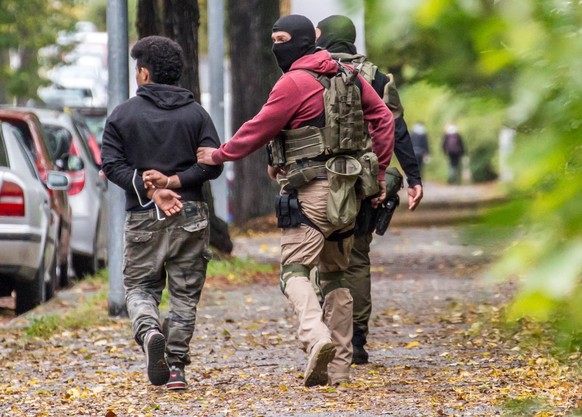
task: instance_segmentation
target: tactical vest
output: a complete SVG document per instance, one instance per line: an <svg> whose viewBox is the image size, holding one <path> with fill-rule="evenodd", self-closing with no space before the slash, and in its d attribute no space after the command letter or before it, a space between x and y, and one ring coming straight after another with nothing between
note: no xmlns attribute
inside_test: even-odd
<svg viewBox="0 0 582 417"><path fill-rule="evenodd" d="M363 55L358 54L336 53L331 53L332 57L340 62L356 67L356 66L360 66L360 73L369 84L371 84L375 77L378 68ZM404 111L396 86L393 75L389 73L386 75L389 81L384 88L383 100L387 105L393 114L395 119L402 116Z"/></svg>
<svg viewBox="0 0 582 417"><path fill-rule="evenodd" d="M363 55L358 54L336 53L331 53L332 57L340 63L347 64L351 66L359 68L359 72L370 85L375 78L378 67L370 61Z"/></svg>
<svg viewBox="0 0 582 417"><path fill-rule="evenodd" d="M364 121L361 100L361 92L355 82L358 72L357 68L353 71L341 65L340 69L335 76L328 76L305 70L323 85L325 125L322 129L311 125L295 129L284 130L269 144L270 162L272 166L284 167L290 184L295 188L305 184L317 177L326 173L325 162L332 157L338 155L355 155L364 149L366 140L364 132Z"/></svg>

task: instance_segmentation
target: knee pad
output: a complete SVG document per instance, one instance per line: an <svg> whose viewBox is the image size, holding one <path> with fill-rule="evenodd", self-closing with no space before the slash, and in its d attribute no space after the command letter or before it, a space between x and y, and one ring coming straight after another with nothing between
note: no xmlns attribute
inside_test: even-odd
<svg viewBox="0 0 582 417"><path fill-rule="evenodd" d="M288 280L294 277L305 277L309 278L310 274L310 269L307 265L299 264L287 264L285 265L281 265L280 280L280 287L282 292L285 293L285 288Z"/></svg>
<svg viewBox="0 0 582 417"><path fill-rule="evenodd" d="M345 288L344 281L344 271L323 272L319 271L319 285L321 289L321 293L324 300L326 296L333 291L340 288Z"/></svg>

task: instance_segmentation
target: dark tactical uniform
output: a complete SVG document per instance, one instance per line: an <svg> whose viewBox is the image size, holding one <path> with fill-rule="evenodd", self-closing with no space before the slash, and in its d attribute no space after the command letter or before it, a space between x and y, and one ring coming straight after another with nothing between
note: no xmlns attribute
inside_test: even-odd
<svg viewBox="0 0 582 417"><path fill-rule="evenodd" d="M363 77L369 82L393 113L395 120L395 139L394 152L407 177L408 186L412 187L421 184L420 172L406 124L403 116L404 112L393 78L391 74L384 74L364 56L357 53L354 43L355 39L355 28L351 20L343 16L330 16L318 24L321 34L317 41L318 46L329 51L333 57L341 62L359 69ZM357 221L354 241L349 261L349 266L344 275L345 286L350 289L353 300L353 363L365 363L369 360L364 348L369 330L368 325L372 310L370 264L369 254L377 211L371 207L370 198L363 201Z"/></svg>

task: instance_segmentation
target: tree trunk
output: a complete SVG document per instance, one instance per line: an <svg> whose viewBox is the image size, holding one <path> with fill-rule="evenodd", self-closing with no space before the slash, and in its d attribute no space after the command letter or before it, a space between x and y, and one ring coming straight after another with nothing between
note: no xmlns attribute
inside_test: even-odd
<svg viewBox="0 0 582 417"><path fill-rule="evenodd" d="M232 65L232 128L234 132L245 122L257 114L265 102L272 87L281 74L271 51L271 38L272 26L279 16L279 3L268 0L228 0L230 53ZM236 225L240 225L253 218L274 213L274 198L278 189L277 184L269 179L267 173L267 155L265 150L259 150L240 161L234 163L234 177L232 196L236 209L233 214L233 220Z"/></svg>
<svg viewBox="0 0 582 417"><path fill-rule="evenodd" d="M171 7L164 10L166 16L164 20L166 23L165 29L169 31L168 36L178 42L184 51L185 63L180 85L192 91L197 101L200 102L199 72L198 57L198 33L200 14L197 0L166 0L166 7Z"/></svg>
<svg viewBox="0 0 582 417"><path fill-rule="evenodd" d="M157 0L138 0L136 26L139 39L149 36L159 34L159 17Z"/></svg>
<svg viewBox="0 0 582 417"><path fill-rule="evenodd" d="M174 35L173 16L171 11L173 2L173 0L161 0L163 13L162 18L162 34L173 39L174 39Z"/></svg>
<svg viewBox="0 0 582 417"><path fill-rule="evenodd" d="M197 0L161 0L161 3L155 0L140 0L143 13L138 12L138 18L136 24L140 37L150 35L159 34L157 22L161 22L162 34L178 42L184 51L185 61L184 70L180 82L181 86L192 91L197 101L200 102L199 70L198 61L198 33L200 12ZM203 187L204 196L209 205L210 217L210 244L221 252L230 254L233 247L229 232L227 223L216 216L210 184L206 182ZM162 8L161 20L158 6L161 4ZM145 14L147 10L155 15L154 17ZM151 28L156 29L155 33L148 32ZM145 31L143 36L140 27ZM157 23L152 27L152 21Z"/></svg>
<svg viewBox="0 0 582 417"><path fill-rule="evenodd" d="M10 62L8 49L4 49L0 48L0 75L1 79L7 79L8 75L9 63ZM0 85L0 104L7 104L8 96L6 87L6 83L2 82Z"/></svg>
<svg viewBox="0 0 582 417"><path fill-rule="evenodd" d="M37 96L36 90L37 84L33 82L30 82L30 74L37 74L39 66L37 57L38 53L37 48L27 46L19 48L20 62L20 66L17 72L17 75L20 79L20 87L17 96L17 106L26 106L29 100Z"/></svg>

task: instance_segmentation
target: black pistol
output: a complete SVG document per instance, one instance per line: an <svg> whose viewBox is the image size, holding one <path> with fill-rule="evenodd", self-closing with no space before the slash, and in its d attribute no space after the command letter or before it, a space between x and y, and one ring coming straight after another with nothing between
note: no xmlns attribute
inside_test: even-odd
<svg viewBox="0 0 582 417"><path fill-rule="evenodd" d="M396 208L400 202L399 196L396 193L396 195L389 197L381 203L378 207L378 217L376 222L375 233L380 236L384 235L389 225L393 215Z"/></svg>

